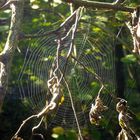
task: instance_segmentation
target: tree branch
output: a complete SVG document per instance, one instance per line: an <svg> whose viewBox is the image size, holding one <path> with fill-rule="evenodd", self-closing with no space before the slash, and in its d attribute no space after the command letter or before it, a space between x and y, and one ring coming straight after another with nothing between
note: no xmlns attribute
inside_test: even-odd
<svg viewBox="0 0 140 140"><path fill-rule="evenodd" d="M17 0L15 3L15 0L13 0L12 2L11 0L10 7L12 12L11 19L11 23L10 28L7 39L5 46L3 50L0 54L0 112L7 89L8 81L10 73L11 64L12 62L12 58L14 54L15 50L17 46L19 33L21 24L22 16L23 14L24 0Z"/></svg>
<svg viewBox="0 0 140 140"><path fill-rule="evenodd" d="M119 4L115 3L117 4L113 3L101 2L94 1L84 0L71 0L71 3L75 4L77 6L83 6L87 8L103 9L106 9L111 10L109 9L120 11L131 12L131 14L134 10L134 8L128 7L124 7L123 5Z"/></svg>

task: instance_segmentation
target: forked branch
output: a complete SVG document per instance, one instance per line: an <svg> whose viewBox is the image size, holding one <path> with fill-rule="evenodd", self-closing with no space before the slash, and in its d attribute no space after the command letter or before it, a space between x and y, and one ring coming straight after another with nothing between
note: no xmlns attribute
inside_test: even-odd
<svg viewBox="0 0 140 140"><path fill-rule="evenodd" d="M38 128L41 124L44 117L44 115L46 115L56 109L61 103L63 96L60 89L60 84L62 80L64 77L65 70L64 71L62 74L61 72L59 77L57 72L59 72L59 58L61 51L59 50L61 45L62 45L61 42L62 38L58 36L57 42L57 46L56 59L54 61L56 62L55 67L55 69L52 68L52 72L50 74L50 78L47 82L48 92L49 93L53 96L52 97L48 105L48 102L42 111L35 115L33 115L29 117L25 120L23 122L13 137L12 140L14 140L18 138L18 135L22 128L27 122L33 118L41 118L41 120L37 126L33 127L32 132L34 135L34 130ZM73 27L73 30L71 30L72 34L71 35L71 41L68 52L66 56L67 61L66 62L64 68L65 69L67 68L67 63L70 56L72 52L73 48L74 40L78 24L78 22L80 18L80 14L81 8L80 8L74 12L74 14L67 19L66 20L60 27L56 32L60 32L61 27L62 28L66 28L67 30L67 22L71 22L71 18L75 17L75 22L72 24L75 24L71 27ZM67 33L66 36L63 38L67 37ZM78 130L80 129L78 126ZM69 26L68 29L69 31ZM40 136L42 136L41 134ZM82 140L82 136L81 139Z"/></svg>
<svg viewBox="0 0 140 140"><path fill-rule="evenodd" d="M52 90L51 95L52 93L52 98L49 104L46 104L46 105L42 111L37 114L31 116L24 120L17 131L14 135L11 140L15 140L18 136L19 133L25 124L30 120L34 118L41 118L41 120L39 124L39 125L38 125L34 127L33 127L32 131L34 134L34 130L38 128L40 125L41 124L44 117L44 115L48 114L49 112L54 110L54 109L58 107L60 100L61 102L61 97L59 92L60 90L59 91L59 86L56 85L59 83L55 83L59 81L58 80L56 81L53 80L55 79L52 79L48 80L49 82L50 85L51 83L50 87L48 87L51 92Z"/></svg>

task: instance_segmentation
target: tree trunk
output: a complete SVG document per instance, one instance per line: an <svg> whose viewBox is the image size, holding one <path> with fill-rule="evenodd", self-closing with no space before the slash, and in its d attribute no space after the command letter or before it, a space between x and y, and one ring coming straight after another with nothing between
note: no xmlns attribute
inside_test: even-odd
<svg viewBox="0 0 140 140"><path fill-rule="evenodd" d="M120 44L116 44L115 49L115 56L116 60L115 64L116 70L116 88L117 96L121 98L125 98L124 97L125 83L124 70L123 62L121 62L121 58L124 56L123 51L122 45Z"/></svg>
<svg viewBox="0 0 140 140"><path fill-rule="evenodd" d="M12 59L13 56L16 48L18 44L18 39L21 23L21 22L23 15L24 0L18 0L14 1L11 1L9 6L10 6L12 13L11 18L11 22L9 32L5 46L3 50L0 54L0 112L1 110L1 109L5 95L7 91L8 85L8 80L10 75Z"/></svg>

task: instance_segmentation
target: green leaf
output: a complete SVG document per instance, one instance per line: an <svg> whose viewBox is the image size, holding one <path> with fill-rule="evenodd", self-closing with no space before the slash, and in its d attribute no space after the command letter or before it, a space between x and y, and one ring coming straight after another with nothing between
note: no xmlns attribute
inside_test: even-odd
<svg viewBox="0 0 140 140"><path fill-rule="evenodd" d="M53 128L53 132L54 134L63 135L64 133L64 129L62 127L58 126Z"/></svg>
<svg viewBox="0 0 140 140"><path fill-rule="evenodd" d="M100 86L99 83L98 83L94 81L91 83L91 87L96 89L97 88L98 90Z"/></svg>
<svg viewBox="0 0 140 140"><path fill-rule="evenodd" d="M137 61L136 57L132 54L128 54L130 55L127 55L121 59L121 61L128 64L135 63Z"/></svg>

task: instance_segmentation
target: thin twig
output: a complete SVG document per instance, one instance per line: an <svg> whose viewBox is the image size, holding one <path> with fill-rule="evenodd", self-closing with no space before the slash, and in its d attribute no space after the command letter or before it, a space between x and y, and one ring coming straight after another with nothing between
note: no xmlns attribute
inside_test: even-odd
<svg viewBox="0 0 140 140"><path fill-rule="evenodd" d="M104 85L102 84L100 89L98 93L98 97L100 97L100 94L102 90L104 87Z"/></svg>
<svg viewBox="0 0 140 140"><path fill-rule="evenodd" d="M38 115L37 113L37 118L44 116L47 112L48 114L48 112L52 106L50 103L49 105L44 108Z"/></svg>
<svg viewBox="0 0 140 140"><path fill-rule="evenodd" d="M39 34L31 35L33 34L28 34L26 35L22 33L21 35L20 33L19 39L25 39L36 38L43 37L47 36L51 34L55 34L58 35L59 31L66 26L70 26L68 25L69 23L73 18L76 14L77 10L71 14L60 26L60 27L56 29L49 32L44 33L37 35Z"/></svg>
<svg viewBox="0 0 140 140"><path fill-rule="evenodd" d="M95 77L100 83L103 87L102 88L103 88L107 91L114 101L116 101L121 98L116 97L113 93L112 95L112 92L109 91L103 83L102 78L96 73L85 66L85 65L72 55L70 56L76 61L87 71L95 76ZM101 90L102 90L103 89L101 89Z"/></svg>
<svg viewBox="0 0 140 140"><path fill-rule="evenodd" d="M23 121L19 128L14 135L11 140L12 140L17 137L22 128L27 122L33 118L39 118L43 116L47 113L48 113L49 110L50 112L51 104L50 104L44 108L41 112L35 115L33 115L29 117Z"/></svg>
<svg viewBox="0 0 140 140"><path fill-rule="evenodd" d="M38 127L39 129L39 127L41 124L44 118L44 116L43 116L38 124L39 125L34 126L32 129L32 134L34 134L34 132Z"/></svg>
<svg viewBox="0 0 140 140"><path fill-rule="evenodd" d="M67 63L70 56L71 55L74 43L74 40L77 28L78 24L78 22L80 19L79 20L80 16L79 14L80 14L81 7L77 10L76 11L76 16L74 28L72 32L71 42L69 50L67 54L65 65L64 70L62 77L64 77L67 66Z"/></svg>
<svg viewBox="0 0 140 140"><path fill-rule="evenodd" d="M72 55L70 56L76 61L87 71L94 75L97 80L101 83L102 86L103 84L103 83L100 76L96 73L93 71L89 69L81 62L75 57Z"/></svg>
<svg viewBox="0 0 140 140"><path fill-rule="evenodd" d="M33 127L32 130L32 135L36 135L40 136L43 140L45 140L43 135L42 134L34 133L34 130L38 129L42 123L42 122L44 118L44 116L43 116L40 121L38 125Z"/></svg>
<svg viewBox="0 0 140 140"><path fill-rule="evenodd" d="M25 123L33 118L36 118L37 116L38 115L33 115L24 120L17 131L11 139L12 140L17 137L22 128L25 124Z"/></svg>
<svg viewBox="0 0 140 140"><path fill-rule="evenodd" d="M79 134L80 139L83 140L83 137L82 136L80 127L76 113L76 110L75 109L73 100L71 91L70 90L69 86L64 76L63 79L67 88L69 95L71 103L72 108L76 122Z"/></svg>
<svg viewBox="0 0 140 140"><path fill-rule="evenodd" d="M56 72L59 68L59 55L61 43L61 39L58 39L57 42L58 46L57 46L56 59L56 67L54 71L53 70L53 75L56 75Z"/></svg>

